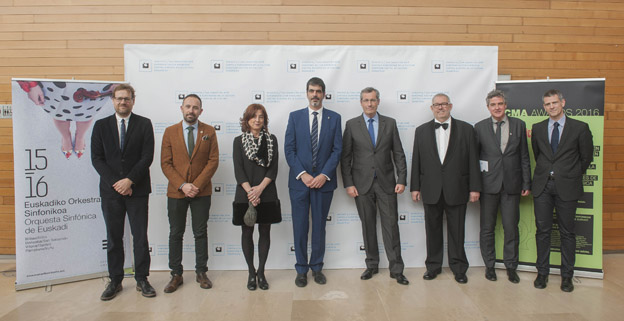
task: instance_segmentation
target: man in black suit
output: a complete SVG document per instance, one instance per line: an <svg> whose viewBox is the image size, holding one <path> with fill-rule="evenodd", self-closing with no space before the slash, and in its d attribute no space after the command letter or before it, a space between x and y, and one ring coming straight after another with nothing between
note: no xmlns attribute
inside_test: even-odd
<svg viewBox="0 0 624 321"><path fill-rule="evenodd" d="M413 149L411 183L410 189L413 201L423 200L427 245L426 272L422 277L426 280L433 280L441 271L443 256L443 213L446 213L447 221L448 247L449 265L458 283L468 283L467 275L468 263L464 248L464 231L467 202L478 202L481 189L481 180L479 169L477 144L473 127L468 123L452 118L450 114L453 105L446 94L439 93L433 97L431 108L435 119L420 126L416 129Z"/></svg>
<svg viewBox="0 0 624 321"><path fill-rule="evenodd" d="M553 89L546 92L543 96L543 107L549 115L548 119L533 125L531 142L536 163L533 179L534 206L536 226L537 264L538 275L534 282L534 286L539 289L545 288L548 282L551 233L553 222L553 209L556 210L558 228L560 236L561 250L561 291L570 292L574 290L572 279L574 270L576 243L576 237L574 228L577 202L583 194L583 176L593 159L593 145L592 134L587 124L566 116L564 111L565 103L562 93L558 90Z"/></svg>
<svg viewBox="0 0 624 321"><path fill-rule="evenodd" d="M97 121L93 129L91 144L91 156L93 165L100 176L100 193L102 200L102 210L107 230L107 254L110 282L101 296L101 300L111 300L122 288L124 257L123 240L125 217L127 212L133 238L133 242L136 289L146 297L153 297L157 294L147 280L150 264L150 255L147 235L148 213L148 198L151 191L149 168L153 160L154 148L154 137L152 125L149 119L132 113L135 98L133 86L122 84L113 89L113 98L115 114Z"/></svg>
<svg viewBox="0 0 624 321"><path fill-rule="evenodd" d="M378 272L379 256L377 237L377 208L379 208L384 246L389 263L390 274L399 284L406 285L410 283L403 274L404 266L401 254L400 234L398 224L397 195L403 193L405 189L407 172L405 157L396 123L393 118L380 115L377 111L380 101L378 89L367 87L361 91L360 98L363 114L347 121L343 137L343 145L341 163L343 181L348 195L354 198L362 226L367 268L361 276L362 281L369 279Z"/></svg>
<svg viewBox="0 0 624 321"><path fill-rule="evenodd" d="M483 190L480 196L480 243L481 253L486 267L485 278L494 282L497 278L494 268L496 258L494 237L497 215L500 207L504 236L503 258L509 281L517 284L520 280L516 272L518 264L519 231L518 227L520 196L527 196L530 192L530 165L525 122L519 119L507 116L505 112L507 107L504 93L499 90L494 90L487 94L486 103L491 116L479 122L475 126L481 169Z"/></svg>

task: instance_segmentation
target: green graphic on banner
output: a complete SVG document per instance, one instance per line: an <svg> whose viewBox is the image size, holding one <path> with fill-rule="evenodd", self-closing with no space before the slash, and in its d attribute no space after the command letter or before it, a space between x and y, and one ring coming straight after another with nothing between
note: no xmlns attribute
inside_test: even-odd
<svg viewBox="0 0 624 321"><path fill-rule="evenodd" d="M535 168L535 161L531 145L531 129L534 124L547 119L548 115L542 106L542 96L547 90L558 89L563 93L566 103L564 111L568 117L585 122L589 125L593 137L594 151L594 158L583 178L584 194L578 202L575 221L576 243L576 255L575 270L602 273L602 202L603 168L604 96L604 79L581 79L583 80L516 81L497 83L497 88L505 92L507 103L507 115L521 119L526 122L532 174ZM537 258L535 236L536 228L532 193L529 197L521 197L519 231L520 235L519 254L520 264L534 266ZM551 248L550 263L552 268L558 268L561 262L559 232L555 213L551 238ZM502 262L503 256L503 229L499 218L495 232L497 261Z"/></svg>

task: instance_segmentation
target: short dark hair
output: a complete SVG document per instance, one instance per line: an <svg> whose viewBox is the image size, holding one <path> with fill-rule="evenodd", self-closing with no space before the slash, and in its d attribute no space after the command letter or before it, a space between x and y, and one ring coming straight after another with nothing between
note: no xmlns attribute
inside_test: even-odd
<svg viewBox="0 0 624 321"><path fill-rule="evenodd" d="M268 132L268 125L269 119L265 107L261 104L251 104L245 110L242 118L240 118L240 123L242 132L250 132L250 128L248 124L249 120L253 118L258 110L260 110L264 117L264 129Z"/></svg>
<svg viewBox="0 0 624 321"><path fill-rule="evenodd" d="M564 98L562 92L556 89L551 89L547 91L546 91L543 96L543 99L547 97L558 96L559 100L563 100Z"/></svg>
<svg viewBox="0 0 624 321"><path fill-rule="evenodd" d="M125 90L130 92L131 94L131 98L134 99L135 97L135 91L133 87L129 84L125 83L124 83L117 85L113 90L113 98L116 97L115 94L118 91Z"/></svg>
<svg viewBox="0 0 624 321"><path fill-rule="evenodd" d="M504 92L500 90L493 90L487 94L486 101L486 105L490 106L489 105L490 100L495 97L498 97L502 99L505 104L506 102L506 100Z"/></svg>
<svg viewBox="0 0 624 321"><path fill-rule="evenodd" d="M306 85L306 93L307 91L311 85L318 86L319 86L322 88L322 92L325 93L325 91L326 87L324 81L320 78L316 77L312 77L314 78L309 79Z"/></svg>
<svg viewBox="0 0 624 321"><path fill-rule="evenodd" d="M200 97L198 95L194 94L189 94L185 96L182 103L183 103L184 106L184 100L186 100L188 98L195 98L199 100L200 104L200 108L202 108L202 101Z"/></svg>

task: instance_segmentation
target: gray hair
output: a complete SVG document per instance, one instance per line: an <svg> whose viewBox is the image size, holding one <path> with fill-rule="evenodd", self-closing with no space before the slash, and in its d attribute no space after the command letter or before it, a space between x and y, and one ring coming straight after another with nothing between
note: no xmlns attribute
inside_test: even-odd
<svg viewBox="0 0 624 321"><path fill-rule="evenodd" d="M450 97L446 94L442 93L439 93L435 95L432 98L432 103L433 105L433 100L437 97L445 97L450 105L451 101Z"/></svg>
<svg viewBox="0 0 624 321"><path fill-rule="evenodd" d="M493 90L487 94L486 101L486 105L489 105L490 100L495 97L498 97L502 99L505 104L506 102L506 100L504 92L500 90Z"/></svg>
<svg viewBox="0 0 624 321"><path fill-rule="evenodd" d="M363 94L365 93L369 93L374 92L376 93L376 97L379 101L380 97L380 94L378 90L372 87L367 87L363 89L362 89L360 93L360 100L364 99L363 98Z"/></svg>
<svg viewBox="0 0 624 321"><path fill-rule="evenodd" d="M551 89L544 93L543 98L543 99L547 97L558 96L559 100L561 100L561 102L564 98L562 92L556 89Z"/></svg>

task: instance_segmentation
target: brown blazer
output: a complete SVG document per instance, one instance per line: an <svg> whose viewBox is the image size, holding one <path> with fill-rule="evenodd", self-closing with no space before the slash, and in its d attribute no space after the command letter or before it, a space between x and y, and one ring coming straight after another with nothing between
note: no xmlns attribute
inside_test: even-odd
<svg viewBox="0 0 624 321"><path fill-rule="evenodd" d="M189 158L183 134L182 121L165 129L163 136L161 152L161 167L164 174L169 181L167 193L167 196L171 198L185 198L184 193L178 189L184 183L191 183L198 187L200 191L197 196L206 196L212 194L212 188L211 179L216 171L219 163L219 157L218 144L215 129L211 126L199 121L194 150L191 158Z"/></svg>

